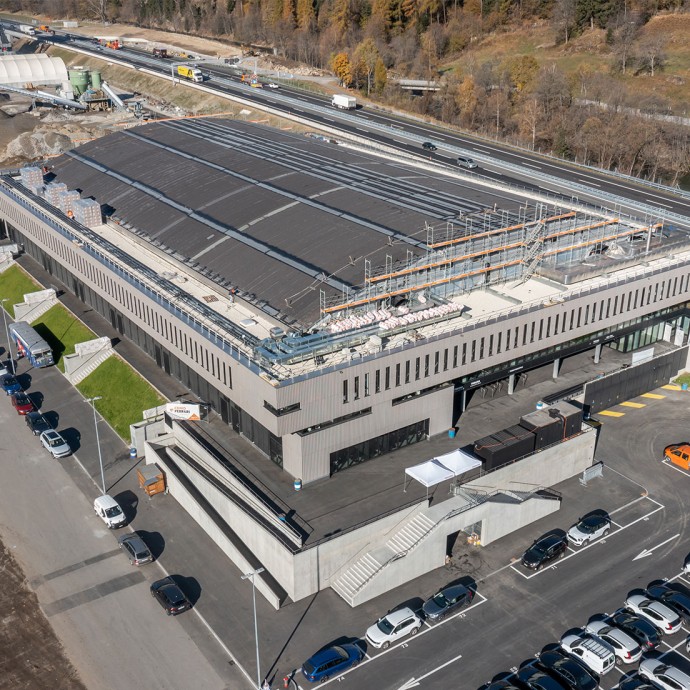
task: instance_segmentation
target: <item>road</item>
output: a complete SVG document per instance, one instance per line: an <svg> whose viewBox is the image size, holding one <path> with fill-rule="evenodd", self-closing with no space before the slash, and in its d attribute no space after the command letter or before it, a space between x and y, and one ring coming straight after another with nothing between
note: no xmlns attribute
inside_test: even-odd
<svg viewBox="0 0 690 690"><path fill-rule="evenodd" d="M524 190L554 200L575 200L597 206L616 206L623 212L633 215L648 212L657 217L670 217L673 222L686 226L685 221L670 215L690 217L690 194L678 192L670 188L648 185L623 176L617 177L606 173L560 161L425 123L420 120L369 106L352 111L342 111L331 107L326 98L284 85L278 90L252 88L240 81L240 69L214 63L199 62L199 66L207 77L203 85L206 90L215 91L267 107L277 114L297 115L304 121L318 127L345 132L369 142L450 167L455 172L459 170L481 183L514 185ZM173 65L180 64L170 59L153 58L150 53L134 48L110 49L96 46L92 41L59 31L57 36L38 38L77 49L102 59L114 60L157 74L170 76ZM454 162L461 151L472 156L480 163L480 168L474 171L458 168ZM432 140L439 147L436 152L421 152L421 142Z"/></svg>

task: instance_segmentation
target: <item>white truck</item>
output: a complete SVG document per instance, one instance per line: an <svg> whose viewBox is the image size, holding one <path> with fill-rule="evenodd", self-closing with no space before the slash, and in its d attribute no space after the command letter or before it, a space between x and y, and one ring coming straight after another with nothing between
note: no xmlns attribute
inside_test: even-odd
<svg viewBox="0 0 690 690"><path fill-rule="evenodd" d="M32 26L23 24L18 27L19 31L26 34L31 36L35 36L36 34L35 28Z"/></svg>
<svg viewBox="0 0 690 690"><path fill-rule="evenodd" d="M340 94L335 94L332 98L331 105L340 109L351 110L357 108L356 97Z"/></svg>

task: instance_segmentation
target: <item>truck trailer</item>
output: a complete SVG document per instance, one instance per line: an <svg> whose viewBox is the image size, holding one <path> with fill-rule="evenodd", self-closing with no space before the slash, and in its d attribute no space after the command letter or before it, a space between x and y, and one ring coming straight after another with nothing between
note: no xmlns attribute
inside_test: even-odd
<svg viewBox="0 0 690 690"><path fill-rule="evenodd" d="M341 94L335 94L332 98L331 105L340 109L344 109L349 110L356 109L357 106L355 97Z"/></svg>
<svg viewBox="0 0 690 690"><path fill-rule="evenodd" d="M24 33L31 36L35 36L36 32L34 27L30 25L21 24L18 28L20 32Z"/></svg>
<svg viewBox="0 0 690 690"><path fill-rule="evenodd" d="M197 68L191 67L184 65L177 66L177 75L189 80L196 82L203 82L203 76L201 70Z"/></svg>
<svg viewBox="0 0 690 690"><path fill-rule="evenodd" d="M158 58L167 59L168 57L168 53L166 48L154 48L153 51L153 56Z"/></svg>

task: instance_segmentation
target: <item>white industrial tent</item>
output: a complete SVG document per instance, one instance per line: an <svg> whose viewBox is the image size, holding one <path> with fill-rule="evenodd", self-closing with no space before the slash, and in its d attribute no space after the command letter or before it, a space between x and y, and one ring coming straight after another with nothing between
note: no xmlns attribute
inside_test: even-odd
<svg viewBox="0 0 690 690"><path fill-rule="evenodd" d="M36 86L43 85L62 85L68 83L68 75L66 67L62 59L57 57L53 57L43 54L34 55L14 55L0 56L0 84L18 87L24 87L29 84Z"/></svg>
<svg viewBox="0 0 690 690"><path fill-rule="evenodd" d="M452 479L474 468L481 466L481 460L457 448L457 450L405 469L405 475L423 484L427 489L443 481Z"/></svg>

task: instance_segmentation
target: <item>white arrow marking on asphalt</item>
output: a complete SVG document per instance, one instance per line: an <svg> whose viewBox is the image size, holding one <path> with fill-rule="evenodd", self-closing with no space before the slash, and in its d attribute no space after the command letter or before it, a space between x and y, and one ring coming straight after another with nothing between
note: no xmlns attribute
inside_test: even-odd
<svg viewBox="0 0 690 690"><path fill-rule="evenodd" d="M458 660L458 659L462 658L462 655L458 655L457 657L453 658L422 676L418 678L412 678L403 685L398 688L398 690L409 690L420 685L420 682L426 678Z"/></svg>
<svg viewBox="0 0 690 690"><path fill-rule="evenodd" d="M661 543L655 546L650 549L645 549L636 556L633 561L649 556L657 549L672 541L680 536L680 534L677 534L672 537Z"/></svg>

